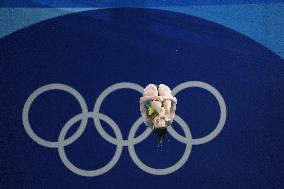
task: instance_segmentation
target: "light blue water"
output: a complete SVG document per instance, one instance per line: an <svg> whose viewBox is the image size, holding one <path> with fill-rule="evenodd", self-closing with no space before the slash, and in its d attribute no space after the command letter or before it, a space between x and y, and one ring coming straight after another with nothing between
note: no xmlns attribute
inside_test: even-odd
<svg viewBox="0 0 284 189"><path fill-rule="evenodd" d="M265 3L253 4L219 5L179 6L174 5L168 6L163 6L163 4L157 4L149 3L140 6L142 7L155 8L165 10L173 11L195 16L209 20L230 28L243 34L263 45L271 50L283 58L284 56L284 3ZM82 8L74 4L73 8L42 8L43 6L39 5L40 8L16 8L6 7L0 9L0 38L20 29L30 25L44 20L63 15L75 12L78 12L90 9L97 9L93 7ZM41 3L59 7L59 3L55 4L50 1L41 1ZM13 5L9 0L10 4L0 3L3 7L8 5L12 6ZM65 7L70 7L71 4L65 4ZM114 6L120 6L120 4L116 5L112 4ZM206 1L207 4L212 1ZM14 3L15 6L20 4ZM97 8L102 6L97 5ZM243 1L237 1L240 3Z"/></svg>

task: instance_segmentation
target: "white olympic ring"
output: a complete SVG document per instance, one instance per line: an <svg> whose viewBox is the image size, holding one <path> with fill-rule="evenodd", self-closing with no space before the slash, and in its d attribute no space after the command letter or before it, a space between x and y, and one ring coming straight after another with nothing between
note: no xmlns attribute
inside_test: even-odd
<svg viewBox="0 0 284 189"><path fill-rule="evenodd" d="M168 128L168 132L178 141L186 144L185 152L179 161L175 164L169 167L160 169L150 167L146 165L140 160L135 151L134 146L148 137L152 131L149 127L140 135L135 138L135 133L143 122L142 116L135 121L130 130L127 140L123 140L122 134L117 124L108 116L100 113L100 108L103 101L108 95L116 90L123 89L132 89L142 94L144 89L143 87L135 83L125 82L115 84L110 86L101 93L96 101L92 112L88 112L87 104L81 94L71 87L63 84L50 84L42 86L33 92L28 98L25 103L22 114L22 119L24 128L31 139L40 145L50 148L58 148L59 157L65 166L74 173L83 176L90 177L102 175L112 169L118 161L122 152L123 146L127 146L130 156L136 165L145 172L155 175L164 175L172 173L181 168L187 161L191 153L192 145L198 145L206 143L214 139L222 130L225 124L227 113L226 104L221 94L212 86L204 82L198 81L188 81L176 86L172 91L172 95L174 96L181 91L187 88L201 88L206 90L212 94L216 99L220 108L220 116L219 121L215 129L207 135L203 137L193 139L189 128L186 122L176 114L174 120L181 126L185 133L185 137L180 135L171 127ZM62 90L74 96L78 101L82 110L82 112L69 119L63 127L59 135L58 141L49 141L42 138L35 134L31 127L29 120L29 111L33 102L39 95L52 90ZM99 134L108 142L117 146L114 156L105 166L95 170L84 170L77 167L69 161L66 155L64 147L70 145L82 135L86 127L89 118L92 118L95 126ZM100 122L101 119L111 126L115 134L115 138L109 135L103 128ZM66 139L64 139L69 129L79 121L81 121L80 126L72 136Z"/></svg>

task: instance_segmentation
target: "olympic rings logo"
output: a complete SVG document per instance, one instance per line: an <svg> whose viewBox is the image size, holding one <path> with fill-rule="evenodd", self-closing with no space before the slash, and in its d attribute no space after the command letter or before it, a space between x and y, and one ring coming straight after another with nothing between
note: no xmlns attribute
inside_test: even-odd
<svg viewBox="0 0 284 189"><path fill-rule="evenodd" d="M191 153L192 145L197 145L204 144L214 139L222 130L225 124L227 113L226 105L222 96L216 88L204 82L198 81L190 81L177 85L172 91L172 95L174 96L181 91L187 88L199 88L204 89L211 93L216 99L220 108L220 116L219 121L215 129L207 135L203 137L193 139L189 128L186 122L182 118L175 114L174 120L181 126L185 133L185 137L176 132L173 127L168 127L168 132L178 141L186 144L185 150L182 156L178 162L170 167L159 169L150 167L142 162L137 155L134 146L141 142L149 136L152 131L149 127L139 136L135 138L136 132L143 122L142 117L138 118L131 127L127 140L122 139L122 134L117 124L108 116L100 112L100 108L103 101L110 93L120 89L132 89L142 94L143 95L144 88L138 84L127 82L118 83L110 86L101 93L96 101L92 112L88 111L87 105L84 99L80 93L71 87L63 84L57 84L59 83L45 85L34 91L28 98L25 103L22 114L22 119L25 130L32 140L42 146L49 148L57 148L58 150L59 156L64 165L72 172L81 176L91 177L101 175L113 168L118 161L120 157L124 146L128 147L129 154L136 165L145 172L155 175L164 175L172 173L181 168L187 161ZM63 127L59 135L58 141L48 141L38 136L32 129L29 120L29 114L30 108L34 100L40 95L50 90L59 90L64 91L74 96L79 103L82 112L76 115L67 121ZM107 164L100 168L95 170L84 170L71 163L65 153L65 147L71 144L81 136L85 129L89 118L92 118L95 126L99 134L107 141L112 144L116 145L116 150L114 156ZM111 126L115 134L115 138L109 135L103 128L100 121L102 120ZM81 120L80 126L73 135L68 138L65 138L68 131L73 125Z"/></svg>

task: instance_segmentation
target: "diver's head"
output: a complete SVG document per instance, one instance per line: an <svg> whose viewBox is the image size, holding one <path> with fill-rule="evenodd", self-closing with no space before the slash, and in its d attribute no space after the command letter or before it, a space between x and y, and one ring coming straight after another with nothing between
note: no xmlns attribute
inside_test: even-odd
<svg viewBox="0 0 284 189"><path fill-rule="evenodd" d="M158 128L154 128L154 132L157 136L158 138L158 142L161 143L162 142L162 138L166 135L167 131L167 128L165 127L160 127Z"/></svg>

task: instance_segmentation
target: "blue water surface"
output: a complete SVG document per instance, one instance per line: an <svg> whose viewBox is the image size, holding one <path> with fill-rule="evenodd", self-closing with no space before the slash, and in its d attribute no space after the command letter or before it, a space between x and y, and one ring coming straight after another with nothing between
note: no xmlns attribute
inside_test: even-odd
<svg viewBox="0 0 284 189"><path fill-rule="evenodd" d="M0 175L2 188L189 188L259 188L263 189L283 188L284 106L284 64L280 57L254 41L225 27L191 16L159 10L121 8L82 12L63 16L38 23L0 39L1 125L0 140L1 147L0 158L1 164ZM209 143L193 147L190 158L182 168L171 174L163 176L154 176L139 169L132 161L126 147L116 166L104 175L89 178L76 175L67 169L60 160L57 150L45 148L32 141L26 133L22 124L22 109L27 98L36 89L48 83L61 83L71 86L80 92L91 111L99 94L110 85L120 82L133 82L145 87L149 83L159 84L164 83L172 88L183 82L197 80L209 83L219 90L227 105L228 114L225 126L219 136ZM51 91L37 98L31 108L30 119L32 127L38 135L46 139L56 141L63 125L73 116L81 112L78 104L70 94L58 91ZM178 94L177 114L189 124L193 138L205 136L215 128L219 118L219 107L214 97L204 90L198 89L183 90ZM90 119L88 125L83 135L74 143L66 147L66 152L71 162L83 169L96 169L108 162L113 156L115 146L105 141L97 132ZM140 117L139 106L140 93L125 89L110 94L102 104L101 112L109 116L118 124L125 140L132 125ZM146 140L134 147L143 162L153 167L162 168L172 165L180 158L184 151L185 145L168 135L162 148L157 148L157 138L151 134ZM113 131L104 123L104 128L113 136ZM182 135L182 131L176 123L172 126ZM142 125L141 129L147 128Z"/></svg>

